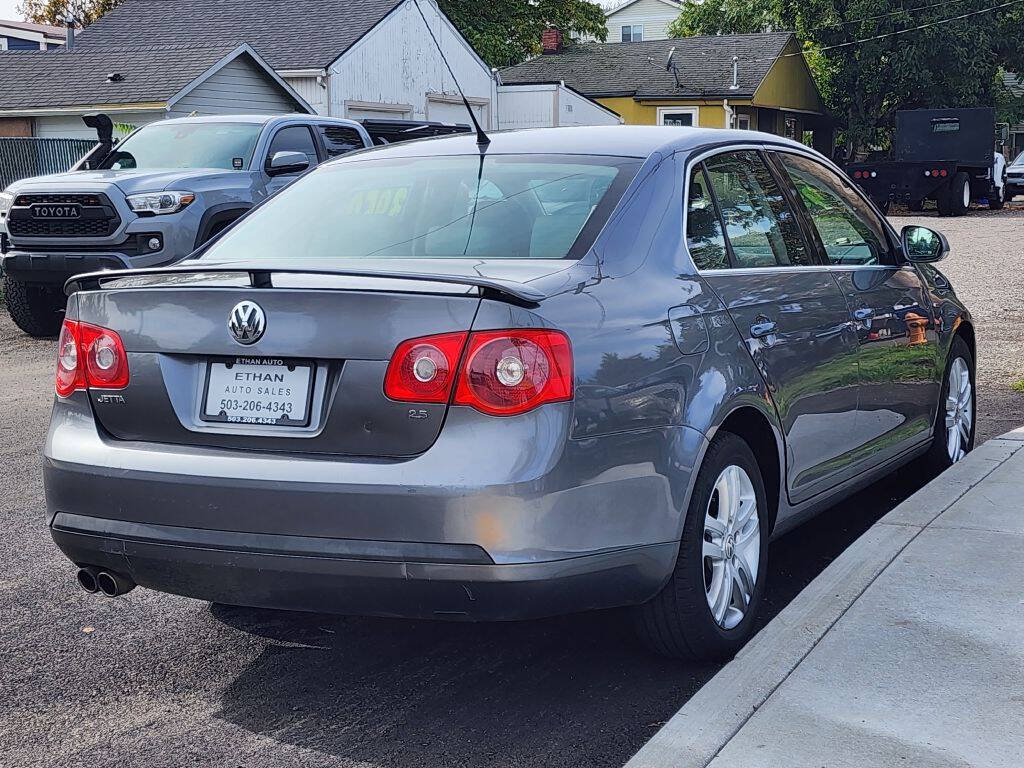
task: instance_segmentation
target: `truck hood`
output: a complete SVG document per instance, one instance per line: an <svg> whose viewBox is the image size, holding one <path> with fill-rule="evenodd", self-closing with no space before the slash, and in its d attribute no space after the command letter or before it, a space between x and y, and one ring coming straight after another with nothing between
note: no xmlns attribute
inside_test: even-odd
<svg viewBox="0 0 1024 768"><path fill-rule="evenodd" d="M57 191L66 192L81 189L97 190L114 186L127 195L138 193L153 192L184 187L187 192L189 183L200 180L208 182L222 176L225 180L237 177L239 172L220 169L157 169L80 171L29 178L13 183L9 189L12 193Z"/></svg>

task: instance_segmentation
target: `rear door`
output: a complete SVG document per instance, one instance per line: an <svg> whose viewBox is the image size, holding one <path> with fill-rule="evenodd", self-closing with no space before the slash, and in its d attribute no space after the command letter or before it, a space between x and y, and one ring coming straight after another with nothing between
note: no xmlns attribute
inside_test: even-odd
<svg viewBox="0 0 1024 768"><path fill-rule="evenodd" d="M869 463L881 462L898 454L929 436L938 399L940 376L935 320L926 285L912 264L904 261L902 254L871 207L842 177L820 163L804 155L778 151L774 156L794 184L812 227L815 244L847 298L857 330L861 392L858 430L865 442L860 458Z"/></svg>
<svg viewBox="0 0 1024 768"><path fill-rule="evenodd" d="M850 324L847 303L833 278L806 241L791 204L762 153L751 149L716 154L705 159L691 177L688 219L688 244L702 275L723 300L772 394L786 437L788 489L794 503L807 498L842 479L860 442L855 427L858 402L857 343ZM713 204L716 216L695 215L696 208L706 210Z"/></svg>

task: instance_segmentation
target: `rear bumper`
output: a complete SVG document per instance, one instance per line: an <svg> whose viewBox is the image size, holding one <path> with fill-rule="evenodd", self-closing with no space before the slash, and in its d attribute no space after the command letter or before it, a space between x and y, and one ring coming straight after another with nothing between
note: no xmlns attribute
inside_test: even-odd
<svg viewBox="0 0 1024 768"><path fill-rule="evenodd" d="M129 523L60 513L55 518L50 531L58 547L75 563L108 568L131 575L138 585L165 592L233 605L357 615L468 620L516 620L639 603L652 596L674 564L676 543L642 546L548 562L495 565L479 546L323 539L295 536L263 535Z"/></svg>
<svg viewBox="0 0 1024 768"><path fill-rule="evenodd" d="M44 453L47 520L57 545L77 564L104 566L129 573L140 586L230 604L387 616L514 619L641 603L658 593L674 567L692 468L705 444L702 433L685 427L660 428L575 441L567 439L570 404L550 404L512 421L485 416L469 409L452 408L438 441L425 453L407 460L360 460L121 441L99 433L84 392L55 405Z"/></svg>

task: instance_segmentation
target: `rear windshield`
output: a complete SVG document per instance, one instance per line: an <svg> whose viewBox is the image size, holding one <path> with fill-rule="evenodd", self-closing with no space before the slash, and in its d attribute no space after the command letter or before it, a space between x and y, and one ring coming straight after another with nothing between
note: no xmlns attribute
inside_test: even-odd
<svg viewBox="0 0 1024 768"><path fill-rule="evenodd" d="M101 165L104 169L212 168L232 170L242 170L248 167L258 137L262 129L261 125L255 123L204 122L200 123L155 123L142 128L117 146Z"/></svg>
<svg viewBox="0 0 1024 768"><path fill-rule="evenodd" d="M373 159L326 165L283 190L212 246L201 258L220 262L282 257L340 259L387 258L578 258L584 254L640 164L633 158L551 155L476 155Z"/></svg>

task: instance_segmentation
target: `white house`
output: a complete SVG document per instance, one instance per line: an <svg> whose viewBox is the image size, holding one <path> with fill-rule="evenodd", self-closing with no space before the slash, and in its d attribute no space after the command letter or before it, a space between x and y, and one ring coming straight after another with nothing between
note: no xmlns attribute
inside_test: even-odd
<svg viewBox="0 0 1024 768"><path fill-rule="evenodd" d="M468 119L454 82L430 35L435 36L484 128L494 127L497 87L492 72L432 0L364 0L326 3L321 0L231 0L175 0L171 12L152 0L126 0L76 37L76 47L83 50L130 44L137 46L181 43L204 45L233 41L249 43L317 113L351 118L384 117L467 123Z"/></svg>
<svg viewBox="0 0 1024 768"><path fill-rule="evenodd" d="M679 15L682 9L682 0L626 0L606 11L606 20L608 31L607 42L634 42L665 39L669 37L667 28Z"/></svg>

